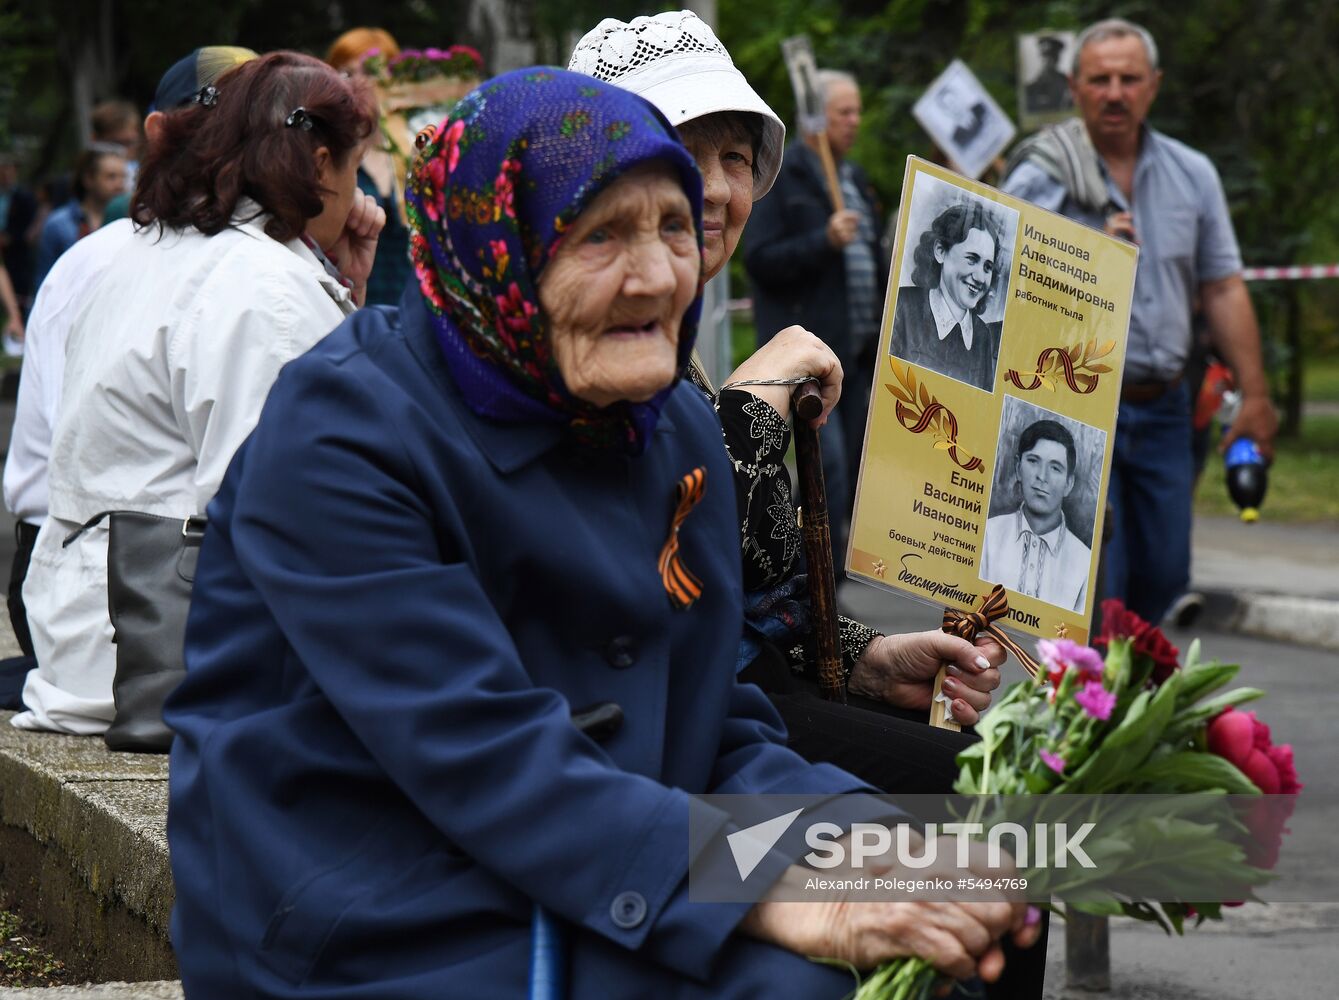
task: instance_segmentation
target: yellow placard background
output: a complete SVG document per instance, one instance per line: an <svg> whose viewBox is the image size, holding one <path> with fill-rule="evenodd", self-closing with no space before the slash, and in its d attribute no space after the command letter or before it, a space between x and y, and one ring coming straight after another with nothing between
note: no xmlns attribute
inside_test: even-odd
<svg viewBox="0 0 1339 1000"><path fill-rule="evenodd" d="M847 559L848 575L863 582L904 592L939 605L971 610L994 585L980 578L983 539L990 506L1002 412L1010 396L1099 430L1103 441L1084 608L1078 612L1009 590L1008 628L1044 638L1067 637L1083 643L1089 634L1138 248L1007 195L913 156L908 163L882 326ZM921 232L908 233L919 180L924 188L950 186L1003 207L1001 214L1018 220L1009 261L998 363L991 392L933 371L891 358L890 348L904 254L912 253ZM1069 358L1069 379L1059 355Z"/></svg>

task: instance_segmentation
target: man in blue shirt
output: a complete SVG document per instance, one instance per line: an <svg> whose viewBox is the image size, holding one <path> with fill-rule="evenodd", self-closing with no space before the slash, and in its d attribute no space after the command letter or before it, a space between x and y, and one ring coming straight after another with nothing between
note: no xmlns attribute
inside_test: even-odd
<svg viewBox="0 0 1339 1000"><path fill-rule="evenodd" d="M107 144L94 144L81 153L76 166L73 199L65 205L52 211L46 220L39 240L34 288L38 288L55 261L78 240L102 226L107 204L127 189L127 164L122 146Z"/></svg>
<svg viewBox="0 0 1339 1000"><path fill-rule="evenodd" d="M1182 376L1191 346L1191 317L1197 302L1208 322L1216 353L1230 363L1244 400L1224 444L1241 435L1253 439L1268 460L1277 426L1263 370L1258 325L1242 276L1240 254L1218 174L1206 156L1150 128L1145 122L1161 81L1156 45L1147 30L1118 18L1094 23L1080 35L1070 87L1081 119L1062 123L1024 143L1013 157L1002 190L1140 245L1109 497L1114 530L1105 554L1104 590L1150 621L1158 622L1189 584L1193 471L1190 398Z"/></svg>

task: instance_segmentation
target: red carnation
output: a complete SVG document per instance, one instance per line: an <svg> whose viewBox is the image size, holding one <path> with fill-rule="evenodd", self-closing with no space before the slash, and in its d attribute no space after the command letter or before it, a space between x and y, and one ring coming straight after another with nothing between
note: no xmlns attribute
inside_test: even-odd
<svg viewBox="0 0 1339 1000"><path fill-rule="evenodd" d="M1161 685L1179 665L1179 651L1166 637L1160 628L1152 625L1133 612L1128 610L1119 599L1109 599L1102 602L1103 621L1101 631L1092 644L1106 646L1114 639L1127 638L1131 640L1133 654L1145 656L1152 660L1154 665L1152 680L1155 685Z"/></svg>

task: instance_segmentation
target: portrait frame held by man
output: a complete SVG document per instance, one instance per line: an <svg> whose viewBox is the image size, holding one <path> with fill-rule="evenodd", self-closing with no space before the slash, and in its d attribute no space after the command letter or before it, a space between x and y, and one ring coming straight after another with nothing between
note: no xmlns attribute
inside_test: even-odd
<svg viewBox="0 0 1339 1000"><path fill-rule="evenodd" d="M1108 441L1105 430L1014 396L1006 396L1002 406L979 574L982 582L1003 584L1010 592L1033 597L1050 605L1082 613L1086 610L1097 553L1093 543L1101 494L1102 463Z"/></svg>
<svg viewBox="0 0 1339 1000"><path fill-rule="evenodd" d="M1010 274L1019 222L1018 211L927 175L919 175L914 182L908 210L907 244L901 263L889 353L896 357L990 393L994 388L1005 307L1009 298Z"/></svg>
<svg viewBox="0 0 1339 1000"><path fill-rule="evenodd" d="M1020 34L1017 39L1017 81L1019 121L1022 129L1030 130L1065 119L1074 113L1073 97L1069 87L1069 77L1072 67L1075 38L1075 32L1047 30L1028 34Z"/></svg>
<svg viewBox="0 0 1339 1000"><path fill-rule="evenodd" d="M1016 132L1014 123L963 61L955 59L929 86L913 106L913 115L959 172L973 179L979 178L1011 142Z"/></svg>

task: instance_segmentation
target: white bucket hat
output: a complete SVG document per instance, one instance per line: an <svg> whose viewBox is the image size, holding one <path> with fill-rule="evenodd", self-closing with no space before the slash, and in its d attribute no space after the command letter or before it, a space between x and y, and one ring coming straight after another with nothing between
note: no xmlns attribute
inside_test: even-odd
<svg viewBox="0 0 1339 1000"><path fill-rule="evenodd" d="M636 17L628 23L608 17L578 41L567 67L641 95L657 107L675 127L711 113L730 111L758 113L762 122L762 139L756 160L755 202L769 192L780 168L786 132L782 121L751 87L709 26L689 10Z"/></svg>

